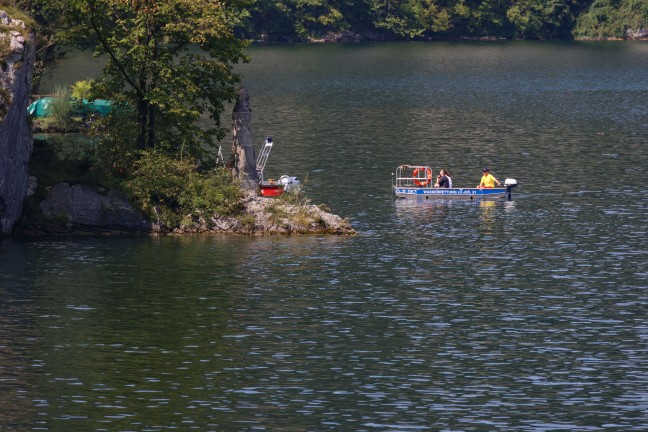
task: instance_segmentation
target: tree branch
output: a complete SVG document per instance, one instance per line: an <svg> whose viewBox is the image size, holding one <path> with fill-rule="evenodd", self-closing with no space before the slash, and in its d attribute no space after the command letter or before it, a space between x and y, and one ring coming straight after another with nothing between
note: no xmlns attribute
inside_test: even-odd
<svg viewBox="0 0 648 432"><path fill-rule="evenodd" d="M87 3L90 9L90 21L91 25L97 36L101 44L115 64L122 74L127 82L129 83L136 92L139 98L145 98L140 88L136 86L134 82L125 69L115 54L111 49L100 30L99 26L95 20L95 10L96 0L88 0Z"/></svg>

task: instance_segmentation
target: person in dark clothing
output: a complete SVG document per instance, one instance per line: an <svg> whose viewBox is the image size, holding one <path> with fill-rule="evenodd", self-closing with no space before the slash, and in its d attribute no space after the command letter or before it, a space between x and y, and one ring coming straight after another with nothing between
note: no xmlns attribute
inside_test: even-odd
<svg viewBox="0 0 648 432"><path fill-rule="evenodd" d="M446 169L442 169L440 173L441 173L442 176L446 176L448 180L449 184L449 188L453 188L453 183L450 172Z"/></svg>
<svg viewBox="0 0 648 432"><path fill-rule="evenodd" d="M440 174L437 176L437 180L435 185L434 186L434 187L441 188L449 188L450 186L450 182L449 178L445 175L445 171L441 170Z"/></svg>

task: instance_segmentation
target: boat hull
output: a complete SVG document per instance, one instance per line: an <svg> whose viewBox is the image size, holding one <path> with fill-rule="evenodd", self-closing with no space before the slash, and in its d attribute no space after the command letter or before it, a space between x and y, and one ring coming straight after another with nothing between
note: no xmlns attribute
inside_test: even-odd
<svg viewBox="0 0 648 432"><path fill-rule="evenodd" d="M273 197L280 196L284 191L284 185L280 184L265 185L261 184L259 188L259 195L266 197Z"/></svg>
<svg viewBox="0 0 648 432"><path fill-rule="evenodd" d="M417 199L461 199L465 200L480 199L496 199L505 198L507 193L507 188L486 188L482 189L476 188L434 188L398 187L394 187L394 193L398 198Z"/></svg>

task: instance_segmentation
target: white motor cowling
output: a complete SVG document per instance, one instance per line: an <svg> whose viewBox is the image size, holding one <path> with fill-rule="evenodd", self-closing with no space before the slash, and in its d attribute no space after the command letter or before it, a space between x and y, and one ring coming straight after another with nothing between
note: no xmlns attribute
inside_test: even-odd
<svg viewBox="0 0 648 432"><path fill-rule="evenodd" d="M511 201L512 197L512 192L511 194L512 189L518 185L518 184L517 180L510 178L506 178L504 183L506 187L506 196L509 201Z"/></svg>
<svg viewBox="0 0 648 432"><path fill-rule="evenodd" d="M284 185L284 191L295 190L297 190L301 188L300 182L297 177L293 177L286 175L282 175L279 180L280 184Z"/></svg>

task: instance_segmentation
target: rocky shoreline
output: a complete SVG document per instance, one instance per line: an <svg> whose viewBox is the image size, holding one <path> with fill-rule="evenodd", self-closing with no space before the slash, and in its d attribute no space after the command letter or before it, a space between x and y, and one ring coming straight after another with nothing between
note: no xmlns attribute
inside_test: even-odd
<svg viewBox="0 0 648 432"><path fill-rule="evenodd" d="M356 234L349 221L331 213L320 206L309 204L291 204L280 199L263 197L252 191L244 191L243 198L239 203L240 211L234 216L222 217L213 215L205 217L192 217L180 227L170 228L156 221L149 221L130 204L124 195L115 192L83 185L70 185L62 183L53 187L44 201L39 205L42 213L39 217L25 218L17 225L14 234L22 236L73 235L115 236L181 235L196 234L282 235L352 235Z"/></svg>

